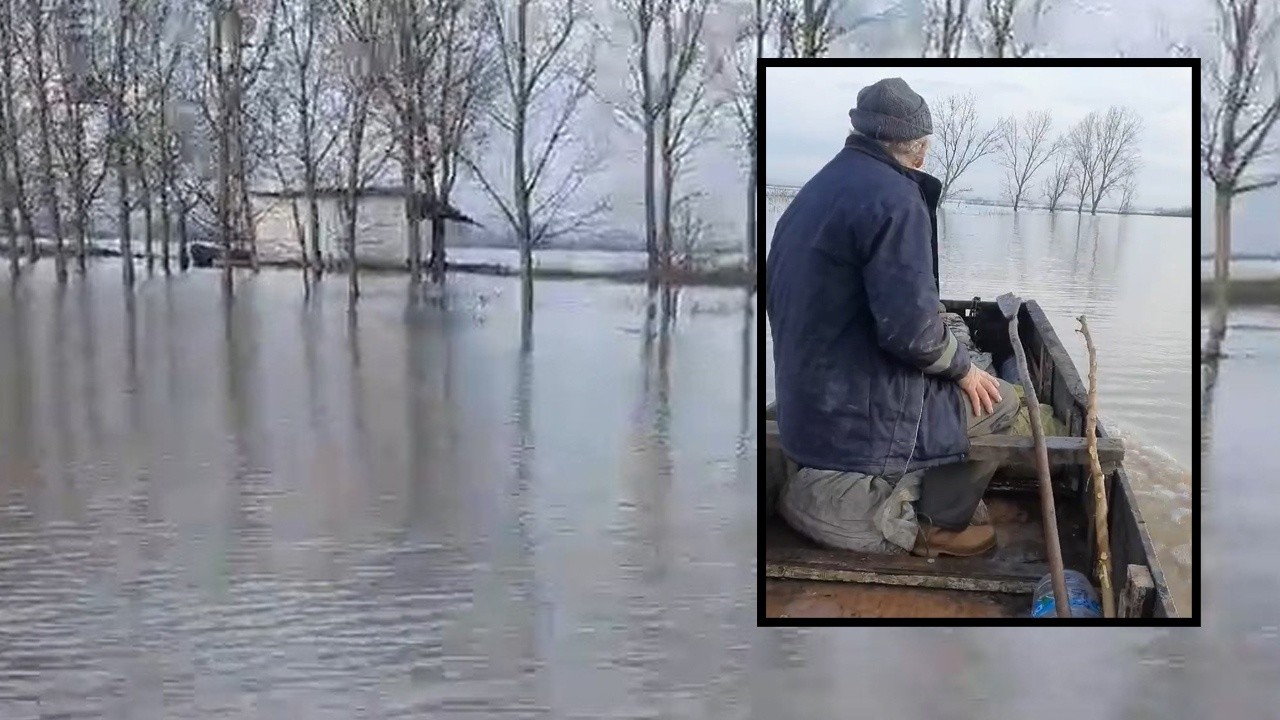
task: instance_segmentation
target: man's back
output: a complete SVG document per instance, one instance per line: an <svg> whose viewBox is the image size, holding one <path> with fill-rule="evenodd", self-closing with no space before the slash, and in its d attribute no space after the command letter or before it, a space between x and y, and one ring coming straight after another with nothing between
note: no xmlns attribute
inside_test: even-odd
<svg viewBox="0 0 1280 720"><path fill-rule="evenodd" d="M916 177L895 168L887 156L855 138L802 188L777 223L766 264L767 305L773 339L780 430L784 449L796 462L813 467L883 474L959 460L968 448L957 395L944 378L926 377L921 371L931 357L942 355L946 334L937 318L936 249L931 211ZM927 404L936 407L939 400L956 409L954 419L922 426Z"/></svg>

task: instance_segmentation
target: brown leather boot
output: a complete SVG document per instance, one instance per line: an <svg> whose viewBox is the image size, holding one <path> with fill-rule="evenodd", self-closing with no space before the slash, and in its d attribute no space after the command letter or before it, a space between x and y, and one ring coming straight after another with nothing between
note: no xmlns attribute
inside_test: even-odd
<svg viewBox="0 0 1280 720"><path fill-rule="evenodd" d="M990 525L971 525L960 531L947 530L920 522L917 538L911 554L926 557L936 557L942 555L962 557L981 555L996 547L996 536L994 528Z"/></svg>

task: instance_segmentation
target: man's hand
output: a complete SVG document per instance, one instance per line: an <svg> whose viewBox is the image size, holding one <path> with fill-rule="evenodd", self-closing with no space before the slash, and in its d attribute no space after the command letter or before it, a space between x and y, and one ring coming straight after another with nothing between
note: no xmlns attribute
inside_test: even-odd
<svg viewBox="0 0 1280 720"><path fill-rule="evenodd" d="M996 403L1000 402L999 384L995 378L975 365L971 365L969 372L957 382L968 398L975 417L991 413Z"/></svg>

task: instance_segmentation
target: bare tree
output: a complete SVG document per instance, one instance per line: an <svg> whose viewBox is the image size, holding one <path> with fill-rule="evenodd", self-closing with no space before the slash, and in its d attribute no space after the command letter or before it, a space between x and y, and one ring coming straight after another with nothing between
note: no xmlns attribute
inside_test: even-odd
<svg viewBox="0 0 1280 720"><path fill-rule="evenodd" d="M696 147L706 140L714 118L713 109L708 103L707 78L703 71L703 27L711 0L667 0L660 20L662 31L661 52L659 136L660 140L661 180L659 242L663 268L670 268L673 251L673 230L672 211L676 196L676 182L680 172Z"/></svg>
<svg viewBox="0 0 1280 720"><path fill-rule="evenodd" d="M765 56L765 38L772 22L772 3L765 0L754 0L749 22L742 24L734 43L733 62L733 85L730 90L733 116L739 131L741 143L748 152L747 224L745 251L748 271L754 275L756 264L756 208L757 168L757 60Z"/></svg>
<svg viewBox="0 0 1280 720"><path fill-rule="evenodd" d="M174 12L172 6L165 0L164 16L166 22L159 24L159 34L152 46L152 75L149 82L154 100L154 140L150 145L158 177L157 184L160 198L162 269L167 275L171 269L171 250L173 235L174 185L176 181L176 167L179 160L179 144L175 123L177 73L183 57L184 44L170 34L169 28Z"/></svg>
<svg viewBox="0 0 1280 720"><path fill-rule="evenodd" d="M1091 194L1091 214L1096 214L1099 203L1121 183L1135 172L1137 167L1137 144L1142 125L1141 118L1127 108L1112 106L1100 119L1097 127L1096 160L1092 165L1093 173L1089 183Z"/></svg>
<svg viewBox="0 0 1280 720"><path fill-rule="evenodd" d="M341 136L336 115L324 101L325 89L321 82L333 68L332 53L332 28L328 20L333 14L333 0L302 0L298 2L285 2L282 11L282 45L281 60L285 69L284 93L290 104L290 112L296 123L296 136L291 137L291 153L302 167L302 190L307 206L307 233L303 238L304 244L302 258L304 267L310 266L314 273L321 273L323 265L320 243L320 216L317 195L317 186L320 169Z"/></svg>
<svg viewBox="0 0 1280 720"><path fill-rule="evenodd" d="M31 92L35 100L39 137L39 150L43 203L49 219L49 230L55 242L56 276L59 282L65 282L67 274L64 250L59 197L54 166L51 136L53 132L46 74L49 35L46 11L41 0L27 0L29 30L31 34L31 55L28 61Z"/></svg>
<svg viewBox="0 0 1280 720"><path fill-rule="evenodd" d="M100 58L93 53L95 35L106 34L108 30L102 19L88 12L83 6L69 2L62 6L58 19L58 40L52 43L55 71L61 82L54 84L55 99L54 106L60 114L54 118L59 140L54 146L66 179L70 215L78 271L84 273L86 266L89 209L99 193L108 170L106 139L101 133L89 134L85 126L98 115L100 101L105 97L107 70L99 65Z"/></svg>
<svg viewBox="0 0 1280 720"><path fill-rule="evenodd" d="M1059 202L1066 193L1071 179L1071 163L1070 158L1064 148L1065 138L1060 138L1055 144L1059 147L1053 154L1055 161L1051 167L1050 172L1042 182L1042 190L1050 212L1055 212Z"/></svg>
<svg viewBox="0 0 1280 720"><path fill-rule="evenodd" d="M423 89L427 84L426 71L438 47L439 26L435 12L439 7L439 2L424 4L407 0L394 0L395 43L397 59L395 72L390 72L380 79L383 86L382 98L390 105L390 111L396 122L396 132L400 145L399 161L403 196L403 212L405 221L408 265L414 284L421 279L420 199L416 190L420 164L431 165L429 149L419 153L424 140L421 116L427 111L423 104ZM427 183L427 195L434 198L432 183Z"/></svg>
<svg viewBox="0 0 1280 720"><path fill-rule="evenodd" d="M643 132L645 147L645 169L646 245L649 254L650 271L668 267L672 256L672 209L676 199L675 183L681 167L695 147L704 141L713 116L709 102L704 27L710 7L709 0L635 0L623 5L631 25L638 57L633 65L633 80L638 86L639 108L629 99L619 110L624 117Z"/></svg>
<svg viewBox="0 0 1280 720"><path fill-rule="evenodd" d="M486 0L485 11L501 74L497 102L489 109L492 122L511 139L510 194L498 189L496 177L468 156L461 156L515 233L520 248L526 311L532 307L532 248L549 238L582 226L605 207L599 203L575 213L566 208L595 168L578 161L554 178L554 164L572 138L571 128L583 100L589 92L594 71L582 37L586 19L585 8L579 0L540 3L541 27L531 27L530 16L536 8L532 0L516 0L510 3ZM535 120L542 118L542 133L536 132Z"/></svg>
<svg viewBox="0 0 1280 720"><path fill-rule="evenodd" d="M982 0L981 14L975 20L972 37L981 55L994 58L1020 58L1029 55L1033 47L1030 42L1018 42L1017 34L1028 26L1033 28L1049 9L1049 0Z"/></svg>
<svg viewBox="0 0 1280 720"><path fill-rule="evenodd" d="M254 273L260 269L257 237L258 219L266 210L256 211L251 201L249 188L255 178L260 157L265 155L266 135L258 113L245 110L258 104L263 93L268 91L260 81L273 61L278 19L283 0L264 0L255 7L247 3L244 12L244 27L241 37L243 57L235 58L236 78L234 98L236 183L239 215L237 219L241 227L240 233L247 243L250 263Z"/></svg>
<svg viewBox="0 0 1280 720"><path fill-rule="evenodd" d="M921 57L952 58L960 57L969 20L969 0L923 0L924 43Z"/></svg>
<svg viewBox="0 0 1280 720"><path fill-rule="evenodd" d="M881 10L870 12L864 10L866 2L845 0L769 0L777 35L776 50L779 57L817 58L827 55L836 41L860 29L897 16L901 8L899 3L894 3Z"/></svg>
<svg viewBox="0 0 1280 720"><path fill-rule="evenodd" d="M997 143L997 161L1005 168L1007 180L1011 193L1014 212L1018 210L1021 199L1032 178L1057 150L1049 135L1051 117L1048 111L1032 112L1027 113L1021 121L1014 115L1003 121L1003 130Z"/></svg>
<svg viewBox="0 0 1280 720"><path fill-rule="evenodd" d="M1098 155L1097 151L1100 117L1094 111L1078 122L1069 133L1065 147L1071 162L1071 186L1073 194L1077 200L1077 214L1082 213L1083 205L1091 195Z"/></svg>
<svg viewBox="0 0 1280 720"><path fill-rule="evenodd" d="M213 43L211 49L213 83L217 94L215 127L217 147L217 219L218 235L223 251L223 271L224 287L230 291L232 280L231 263L233 218L232 199L233 148L231 144L235 130L232 124L235 104L230 86L238 80L238 67L232 67L232 58L240 58L240 16L235 7L222 7L220 3L213 8L211 20L213 24Z"/></svg>
<svg viewBox="0 0 1280 720"><path fill-rule="evenodd" d="M451 207L452 195L466 151L484 132L479 120L482 107L492 102L497 85L492 59L492 44L485 31L486 25L482 7L473 7L463 0L445 0L440 26L439 50L429 74L437 79L433 96L423 99L430 110L420 119L425 125L422 135L433 159L427 181L436 202L431 213L432 227L430 266L437 280L445 270L446 211Z"/></svg>
<svg viewBox="0 0 1280 720"><path fill-rule="evenodd" d="M127 104L130 87L127 62L134 37L134 26L138 0L118 0L117 13L114 19L113 36L113 61L109 94L109 143L114 159L113 168L117 183L117 224L119 237L123 279L126 286L132 287L134 280L134 270L131 240L129 179L130 169L130 144L128 136L128 123Z"/></svg>
<svg viewBox="0 0 1280 720"><path fill-rule="evenodd" d="M26 98L19 96L18 91L21 87L20 78L16 76L13 61L17 44L15 4L23 0L9 0L0 7L0 102L6 106L4 112L7 122L4 141L0 146L0 152L8 154L6 165L10 166L5 189L10 193L10 201L17 211L21 235L25 240L29 261L34 262L39 258L26 176L26 169L29 164L23 151L26 138L29 134L29 124L26 117ZM18 237L12 236L9 243L18 244Z"/></svg>
<svg viewBox="0 0 1280 720"><path fill-rule="evenodd" d="M1280 182L1280 174L1257 171L1254 161L1268 152L1267 141L1280 113L1280 90L1277 86L1273 52L1280 23L1277 5L1266 0L1217 0L1216 36L1218 45L1203 65L1205 92L1201 108L1201 165L1204 173L1213 181L1215 190L1215 279L1217 283L1217 316L1225 318L1226 291L1231 250L1231 204L1236 195L1272 186Z"/></svg>
<svg viewBox="0 0 1280 720"><path fill-rule="evenodd" d="M338 0L337 7L341 25L341 41L345 51L343 79L346 104L345 189L343 211L346 225L345 240L349 277L349 300L353 303L359 294L356 238L360 194L368 178L368 166L363 165L366 134L375 84L390 65L387 52L392 46L386 39L386 8L382 0Z"/></svg>
<svg viewBox="0 0 1280 720"><path fill-rule="evenodd" d="M1135 180L1133 174L1129 174L1119 183L1120 195L1119 212L1127 215L1130 211L1133 197L1135 190Z"/></svg>
<svg viewBox="0 0 1280 720"><path fill-rule="evenodd" d="M943 184L940 203L969 190L957 187L956 183L963 174L976 161L997 151L1003 131L1001 122L987 129L980 128L976 108L976 97L971 93L949 96L940 103L933 114L935 132L929 159L934 174L939 176Z"/></svg>
<svg viewBox="0 0 1280 720"><path fill-rule="evenodd" d="M153 170L159 130L157 118L159 111L156 101L155 77L163 57L162 44L169 8L168 3L151 0L141 0L137 6L135 39L130 48L128 61L130 81L129 104L131 108L128 141L133 157L134 175L138 192L137 204L141 206L144 217L144 256L148 272L154 270L154 227L152 190L156 183L156 174Z"/></svg>
<svg viewBox="0 0 1280 720"><path fill-rule="evenodd" d="M645 213L645 244L649 271L652 276L658 266L658 229L656 180L657 134L658 119L661 113L659 101L660 91L655 88L654 73L651 63L654 25L659 11L658 0L626 0L621 6L628 19L633 47L638 48L638 58L631 66L630 80L634 85L631 96L639 106L624 106L620 112L643 132L643 197Z"/></svg>

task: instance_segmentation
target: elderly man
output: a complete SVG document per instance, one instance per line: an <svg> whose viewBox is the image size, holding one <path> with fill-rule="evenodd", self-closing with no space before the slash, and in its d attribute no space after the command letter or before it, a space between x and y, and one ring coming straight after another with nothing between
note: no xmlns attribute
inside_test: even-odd
<svg viewBox="0 0 1280 720"><path fill-rule="evenodd" d="M995 531L978 506L997 465L965 461L970 437L1006 431L1020 404L1012 386L978 367L944 321L939 296L936 215L941 181L921 171L933 126L926 102L900 78L889 78L862 89L850 114L853 128L842 150L800 190L778 221L767 260L767 311L773 337L779 430L782 449L801 468L780 491L780 513L796 530L825 545L864 551L966 556L985 553L996 545Z"/></svg>

